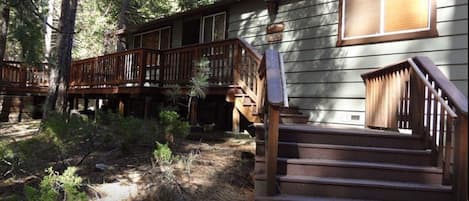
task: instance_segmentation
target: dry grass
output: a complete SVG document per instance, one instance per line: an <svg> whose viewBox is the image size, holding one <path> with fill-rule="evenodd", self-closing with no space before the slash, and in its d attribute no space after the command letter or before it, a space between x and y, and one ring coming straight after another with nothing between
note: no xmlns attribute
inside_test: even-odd
<svg viewBox="0 0 469 201"><path fill-rule="evenodd" d="M189 201L204 200L220 201L231 200L253 200L254 183L253 179L255 144L254 139L226 139L219 141L201 141L179 140L177 145L172 147L173 153L179 157L178 161L167 167L161 168L151 162L153 147L139 146L132 147L130 153L123 154L117 150L96 150L80 165L78 174L85 179L85 188L91 200L107 200L111 201L124 200L152 200L156 201L173 200ZM28 137L24 133L32 132L40 125L38 121L21 124L0 124L0 138L11 138L22 139ZM4 180L0 181L0 200L14 193L21 193L22 186L29 182L27 178L32 175L24 175L17 177L13 186ZM103 163L110 167L104 171L99 171L94 167L98 163ZM34 174L41 174L40 171Z"/></svg>

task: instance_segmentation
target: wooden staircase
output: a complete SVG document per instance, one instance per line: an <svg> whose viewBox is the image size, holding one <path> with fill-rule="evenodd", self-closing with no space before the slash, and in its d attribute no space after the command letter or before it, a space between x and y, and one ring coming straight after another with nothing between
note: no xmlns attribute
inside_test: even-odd
<svg viewBox="0 0 469 201"><path fill-rule="evenodd" d="M265 140L264 142L265 128L263 124L256 124L256 133L257 141L255 174L256 178L256 200L326 200L330 199L357 200L371 200L394 201L402 200L423 201L436 201L451 200L452 192L451 186L441 185L443 171L441 167L434 166L430 149L426 149L421 137L416 135L400 134L395 132L366 129L345 129L318 127L303 125L280 125L279 132L277 171L277 189L280 195L272 196L266 196L267 192L262 192L265 187Z"/></svg>
<svg viewBox="0 0 469 201"><path fill-rule="evenodd" d="M359 200L402 201L467 201L467 174L468 170L467 153L467 112L468 106L467 99L438 69L427 57L415 57L362 75L366 85L366 128L340 128L295 124L288 124L283 118L292 114L299 115L294 109L284 107L288 105L288 99L280 54L274 50L266 50L261 68L265 73L266 86L264 118L262 123L255 124L256 132L256 148L255 181L256 200L301 201L305 200L320 201L355 201ZM411 130L410 134L398 133L399 129ZM246 100L244 95L238 97Z"/></svg>

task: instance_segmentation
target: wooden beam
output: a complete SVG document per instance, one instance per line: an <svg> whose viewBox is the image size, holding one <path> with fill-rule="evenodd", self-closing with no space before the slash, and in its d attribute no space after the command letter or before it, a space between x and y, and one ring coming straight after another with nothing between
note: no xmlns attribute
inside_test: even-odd
<svg viewBox="0 0 469 201"><path fill-rule="evenodd" d="M267 138L268 140L266 150L266 165L267 175L266 179L267 183L267 195L271 196L277 194L277 184L276 180L277 170L278 143L279 130L280 114L279 107L271 105L269 106L268 123L268 134Z"/></svg>
<svg viewBox="0 0 469 201"><path fill-rule="evenodd" d="M232 116L232 129L233 133L239 133L240 131L240 113L235 105L233 105ZM237 102L233 103L236 104L236 103Z"/></svg>

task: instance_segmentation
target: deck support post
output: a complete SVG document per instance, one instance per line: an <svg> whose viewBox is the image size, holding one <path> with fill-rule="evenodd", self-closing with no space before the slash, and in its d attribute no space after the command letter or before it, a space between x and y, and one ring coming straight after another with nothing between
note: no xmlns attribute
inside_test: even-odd
<svg viewBox="0 0 469 201"><path fill-rule="evenodd" d="M125 102L123 98L119 98L118 109L118 114L124 116L125 112Z"/></svg>
<svg viewBox="0 0 469 201"><path fill-rule="evenodd" d="M144 120L147 120L148 118L149 112L150 114L149 110L150 106L149 106L151 102L152 98L153 97L145 97L144 106Z"/></svg>
<svg viewBox="0 0 469 201"><path fill-rule="evenodd" d="M89 99L88 98L84 98L84 111L86 111L88 109L89 105Z"/></svg>
<svg viewBox="0 0 469 201"><path fill-rule="evenodd" d="M232 118L232 132L235 133L239 133L240 131L240 113L236 107L236 105L233 105Z"/></svg>

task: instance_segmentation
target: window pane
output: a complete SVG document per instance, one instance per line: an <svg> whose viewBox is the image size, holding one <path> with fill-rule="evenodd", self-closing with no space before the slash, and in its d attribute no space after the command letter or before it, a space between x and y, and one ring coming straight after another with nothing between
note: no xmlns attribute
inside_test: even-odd
<svg viewBox="0 0 469 201"><path fill-rule="evenodd" d="M168 28L166 29L161 30L161 44L160 49L166 49L170 48L170 29Z"/></svg>
<svg viewBox="0 0 469 201"><path fill-rule="evenodd" d="M158 45L158 42L159 32L157 31L149 33L143 35L142 42L142 47L144 48L157 49Z"/></svg>
<svg viewBox="0 0 469 201"><path fill-rule="evenodd" d="M347 37L370 35L379 33L380 29L380 0L344 0L345 11L345 15L344 36Z"/></svg>
<svg viewBox="0 0 469 201"><path fill-rule="evenodd" d="M426 28L428 24L428 20L429 0L386 0L385 7L385 32L390 32L415 29Z"/></svg>
<svg viewBox="0 0 469 201"><path fill-rule="evenodd" d="M213 17L206 17L208 18L204 18L204 29L203 42L211 42L212 40L212 31L213 21Z"/></svg>
<svg viewBox="0 0 469 201"><path fill-rule="evenodd" d="M225 14L223 14L215 16L215 23L214 36L214 40L224 40L225 38Z"/></svg>

